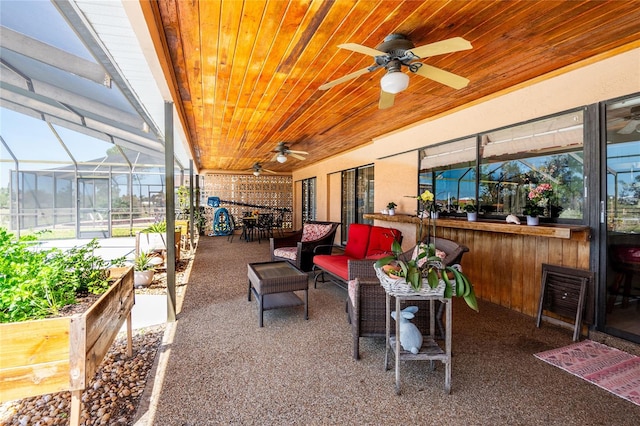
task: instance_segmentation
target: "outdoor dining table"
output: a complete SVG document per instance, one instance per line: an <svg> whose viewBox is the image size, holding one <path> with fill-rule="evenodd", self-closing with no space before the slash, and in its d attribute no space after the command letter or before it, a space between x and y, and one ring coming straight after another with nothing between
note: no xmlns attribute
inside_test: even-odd
<svg viewBox="0 0 640 426"><path fill-rule="evenodd" d="M256 229L258 217L257 215L255 216L244 216L242 219L242 223L243 231L242 229L241 239L244 238L246 242L253 241L253 231Z"/></svg>

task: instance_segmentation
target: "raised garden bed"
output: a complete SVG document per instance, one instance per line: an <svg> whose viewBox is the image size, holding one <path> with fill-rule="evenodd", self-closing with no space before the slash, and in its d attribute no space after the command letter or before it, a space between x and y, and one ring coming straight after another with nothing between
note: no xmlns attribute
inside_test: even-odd
<svg viewBox="0 0 640 426"><path fill-rule="evenodd" d="M123 324L127 320L127 355L132 356L132 335L131 310L135 302L135 298L132 267L111 269L111 276L118 277L105 293L83 313L70 316L0 324L0 358L3 362L0 366L0 402L67 390L71 391L71 402L70 425L79 425L80 417L82 392L92 378Z"/></svg>

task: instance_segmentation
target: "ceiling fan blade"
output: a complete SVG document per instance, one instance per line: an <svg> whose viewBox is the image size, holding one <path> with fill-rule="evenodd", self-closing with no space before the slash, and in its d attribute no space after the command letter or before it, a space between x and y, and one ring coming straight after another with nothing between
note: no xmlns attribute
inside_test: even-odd
<svg viewBox="0 0 640 426"><path fill-rule="evenodd" d="M302 156L294 153L289 152L289 156L290 156L297 159L301 160L305 160L305 157Z"/></svg>
<svg viewBox="0 0 640 426"><path fill-rule="evenodd" d="M302 151L291 150L287 150L287 153L292 153L304 155L308 155L308 152Z"/></svg>
<svg viewBox="0 0 640 426"><path fill-rule="evenodd" d="M381 90L380 94L379 105L379 109L386 109L392 107L394 104L395 94L392 94Z"/></svg>
<svg viewBox="0 0 640 426"><path fill-rule="evenodd" d="M470 42L461 37L455 37L453 38L409 49L409 51L420 58L424 58L459 51L472 49L472 46Z"/></svg>
<svg viewBox="0 0 640 426"><path fill-rule="evenodd" d="M338 45L339 48L345 49L371 56L375 57L376 56L383 56L387 55L387 53L380 51L376 49L361 45L354 43L346 43Z"/></svg>
<svg viewBox="0 0 640 426"><path fill-rule="evenodd" d="M466 87L470 80L460 76L426 64L423 64L414 72L421 76L451 87L455 89L460 89Z"/></svg>
<svg viewBox="0 0 640 426"><path fill-rule="evenodd" d="M632 120L616 133L623 134L630 134L634 132L639 125L640 127L640 120Z"/></svg>
<svg viewBox="0 0 640 426"><path fill-rule="evenodd" d="M262 169L262 172L264 172L272 174L277 174L277 172L267 169Z"/></svg>
<svg viewBox="0 0 640 426"><path fill-rule="evenodd" d="M369 68L365 68L346 75L342 77L332 81L324 84L319 87L319 90L326 90L334 86L347 81L358 77L369 72Z"/></svg>
<svg viewBox="0 0 640 426"><path fill-rule="evenodd" d="M277 157L282 154L279 152L275 154L271 161L274 162L276 162L277 161Z"/></svg>

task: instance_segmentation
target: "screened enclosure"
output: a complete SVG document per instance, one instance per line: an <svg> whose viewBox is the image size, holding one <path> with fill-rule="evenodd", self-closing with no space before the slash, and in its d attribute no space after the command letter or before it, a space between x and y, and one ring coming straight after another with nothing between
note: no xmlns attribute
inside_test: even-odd
<svg viewBox="0 0 640 426"><path fill-rule="evenodd" d="M174 149L168 157L174 168L169 171L176 186L187 183L189 161L182 129L165 124L167 114L174 114L171 105L164 102L161 87L157 86L121 3L49 2L2 1L0 5L1 43L0 104L0 225L17 234L52 229L51 238L85 238L133 235L134 231L165 216L166 198L165 142L167 131L171 132Z"/></svg>

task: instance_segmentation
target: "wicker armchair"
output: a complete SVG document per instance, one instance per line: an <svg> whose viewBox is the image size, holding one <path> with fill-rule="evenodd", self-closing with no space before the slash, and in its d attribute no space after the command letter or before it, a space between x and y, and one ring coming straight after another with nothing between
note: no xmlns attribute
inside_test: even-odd
<svg viewBox="0 0 640 426"><path fill-rule="evenodd" d="M353 359L359 359L359 337L376 337L385 336L386 330L386 295L375 273L373 266L374 261L349 261L349 274L348 295L346 303L347 317L351 326L353 341ZM460 262L464 253L469 251L468 247L459 244L453 241L435 237L434 241L437 249L444 251L446 255L443 261L444 265L451 265ZM403 310L405 306L414 305L419 307L413 322L424 334L429 334L429 301L414 301L401 304ZM442 337L444 333L441 322L441 304L436 302L438 324L436 337ZM403 254L408 260L411 256L413 249ZM393 299L391 304L396 305Z"/></svg>
<svg viewBox="0 0 640 426"><path fill-rule="evenodd" d="M313 266L313 257L317 254L330 254L337 229L340 223L334 222L308 221L301 229L283 237L274 237L270 238L270 252L272 261L283 260L290 262L302 271L307 272L312 270ZM326 232L321 235L316 235L317 238L310 239L304 235L305 227L310 225L328 225Z"/></svg>

